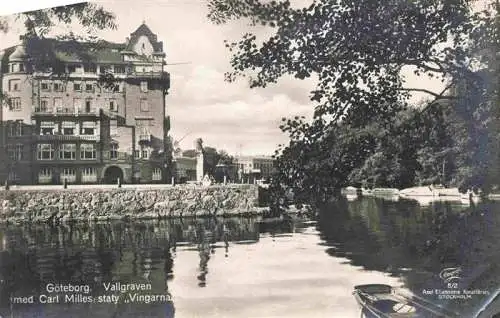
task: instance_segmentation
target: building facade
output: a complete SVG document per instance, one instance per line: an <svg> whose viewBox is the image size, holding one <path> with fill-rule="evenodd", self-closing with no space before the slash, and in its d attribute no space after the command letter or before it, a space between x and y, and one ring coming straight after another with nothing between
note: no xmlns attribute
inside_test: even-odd
<svg viewBox="0 0 500 318"><path fill-rule="evenodd" d="M31 62L37 57L30 56L29 43L9 48L1 52L1 88L4 95L1 116L0 147L4 148L1 164L0 179L20 184L103 183L114 183L119 179L125 183L146 183L165 182L170 179L171 152L166 141L169 127L165 101L170 85L169 73L164 71L165 59L163 45L146 25L142 24L124 43L105 43L83 54L72 53L63 49L68 43L49 39L45 40L55 53L54 67L62 68L62 72L39 71Z"/></svg>
<svg viewBox="0 0 500 318"><path fill-rule="evenodd" d="M239 181L246 183L253 183L257 180L262 179L267 179L271 177L273 173L274 169L275 160L273 157L263 156L237 156L234 160L234 165L236 169Z"/></svg>

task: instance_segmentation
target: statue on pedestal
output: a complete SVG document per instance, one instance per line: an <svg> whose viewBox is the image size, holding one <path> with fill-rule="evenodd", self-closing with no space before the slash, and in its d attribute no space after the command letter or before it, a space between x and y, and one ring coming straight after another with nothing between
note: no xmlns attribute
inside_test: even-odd
<svg viewBox="0 0 500 318"><path fill-rule="evenodd" d="M195 142L196 160L196 178L197 182L202 182L204 175L205 175L204 160L203 142L201 138L197 138Z"/></svg>

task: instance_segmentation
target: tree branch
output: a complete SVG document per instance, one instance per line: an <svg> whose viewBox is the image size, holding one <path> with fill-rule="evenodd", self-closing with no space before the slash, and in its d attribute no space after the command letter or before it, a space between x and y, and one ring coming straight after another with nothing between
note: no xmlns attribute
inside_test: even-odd
<svg viewBox="0 0 500 318"><path fill-rule="evenodd" d="M414 92L420 92L428 94L433 96L437 99L454 99L457 97L455 96L450 96L444 95L444 92L449 89L449 86L448 86L440 93L436 93L427 89L411 88L400 88L399 90L403 91Z"/></svg>

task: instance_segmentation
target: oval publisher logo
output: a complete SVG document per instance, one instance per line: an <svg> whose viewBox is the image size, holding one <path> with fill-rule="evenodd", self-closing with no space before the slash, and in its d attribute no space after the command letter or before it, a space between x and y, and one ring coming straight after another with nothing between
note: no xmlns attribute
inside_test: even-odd
<svg viewBox="0 0 500 318"><path fill-rule="evenodd" d="M450 268L445 268L440 272L439 276L443 281L443 282L447 284L453 282L457 282L459 281L461 277L462 269L459 267L448 267Z"/></svg>

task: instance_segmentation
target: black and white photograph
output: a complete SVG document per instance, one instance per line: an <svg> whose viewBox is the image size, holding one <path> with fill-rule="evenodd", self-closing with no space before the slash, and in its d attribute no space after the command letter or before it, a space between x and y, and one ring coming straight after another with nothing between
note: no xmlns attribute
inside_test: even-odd
<svg viewBox="0 0 500 318"><path fill-rule="evenodd" d="M0 4L0 318L117 318L121 317L210 318L300 318L304 317L379 318L500 318L500 0L98 0L91 2L63 0L17 1Z"/></svg>

